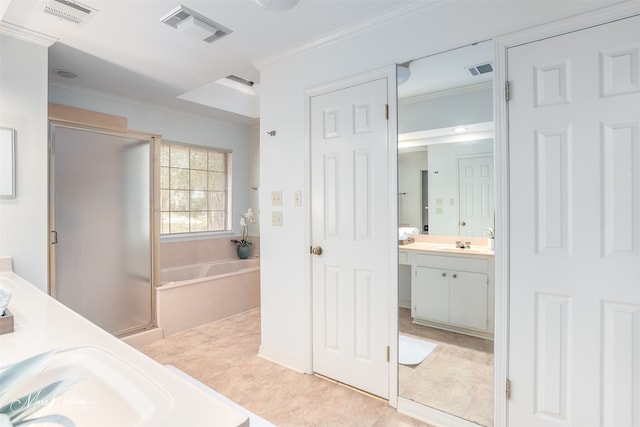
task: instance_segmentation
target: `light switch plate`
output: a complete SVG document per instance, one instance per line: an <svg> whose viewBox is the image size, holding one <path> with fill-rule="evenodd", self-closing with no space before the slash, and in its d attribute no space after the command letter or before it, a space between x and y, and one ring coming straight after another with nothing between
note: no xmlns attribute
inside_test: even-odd
<svg viewBox="0 0 640 427"><path fill-rule="evenodd" d="M282 226L283 224L283 222L282 211L275 211L273 212L272 213L272 226Z"/></svg>
<svg viewBox="0 0 640 427"><path fill-rule="evenodd" d="M302 206L302 191L298 190L296 190L295 192L294 190L293 197L294 201L293 204L297 207Z"/></svg>
<svg viewBox="0 0 640 427"><path fill-rule="evenodd" d="M274 206L282 206L282 191L272 191L271 196L271 205Z"/></svg>

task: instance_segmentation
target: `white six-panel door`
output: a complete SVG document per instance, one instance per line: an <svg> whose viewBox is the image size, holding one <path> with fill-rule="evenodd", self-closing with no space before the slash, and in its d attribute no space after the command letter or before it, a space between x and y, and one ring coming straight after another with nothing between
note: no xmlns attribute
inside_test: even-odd
<svg viewBox="0 0 640 427"><path fill-rule="evenodd" d="M510 426L640 427L640 16L508 49L508 73L512 98L509 103L510 199L510 311L509 376L512 386L508 410Z"/></svg>
<svg viewBox="0 0 640 427"><path fill-rule="evenodd" d="M387 79L381 79L311 98L312 243L323 252L312 257L313 339L313 371L387 399L389 389L387 352L389 324L388 308L389 270L388 254L390 245L398 243L389 241L389 215L388 134L385 113L387 101Z"/></svg>
<svg viewBox="0 0 640 427"><path fill-rule="evenodd" d="M494 172L493 156L483 156L485 157L462 158L458 160L459 209L459 236L487 237L487 228L494 228L494 209L493 188Z"/></svg>

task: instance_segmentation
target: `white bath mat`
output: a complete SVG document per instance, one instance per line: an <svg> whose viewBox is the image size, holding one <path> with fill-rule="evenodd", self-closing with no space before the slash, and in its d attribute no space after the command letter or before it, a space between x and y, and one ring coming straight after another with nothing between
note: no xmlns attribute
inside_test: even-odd
<svg viewBox="0 0 640 427"><path fill-rule="evenodd" d="M420 363L436 348L437 344L403 335L399 335L399 363L405 365L416 365Z"/></svg>

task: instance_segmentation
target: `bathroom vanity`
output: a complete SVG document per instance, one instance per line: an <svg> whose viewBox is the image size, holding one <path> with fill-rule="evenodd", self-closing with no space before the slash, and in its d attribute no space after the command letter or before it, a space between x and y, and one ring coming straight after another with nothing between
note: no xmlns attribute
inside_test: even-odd
<svg viewBox="0 0 640 427"><path fill-rule="evenodd" d="M47 359L43 370L37 373L24 384L16 385L15 394L1 398L16 399L23 395L23 387L28 394L55 381L76 378L81 380L32 415L35 417L52 414L66 415L77 427L182 425L187 426L249 426L249 417L211 394L201 390L147 356L82 317L21 278L11 271L11 258L0 258L0 286L10 291L13 295L9 305L16 321L14 331L0 336L0 371L9 366L36 355L55 350Z"/></svg>
<svg viewBox="0 0 640 427"><path fill-rule="evenodd" d="M480 246L464 249L457 248L453 243L417 242L399 246L399 264L410 266L410 303L412 322L423 325L489 339L493 338L494 324L494 257L493 250Z"/></svg>

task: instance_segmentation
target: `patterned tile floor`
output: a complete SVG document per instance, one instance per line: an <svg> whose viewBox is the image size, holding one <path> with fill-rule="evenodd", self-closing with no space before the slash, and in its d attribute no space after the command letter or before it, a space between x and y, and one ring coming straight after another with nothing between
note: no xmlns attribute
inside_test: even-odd
<svg viewBox="0 0 640 427"><path fill-rule="evenodd" d="M174 335L143 347L142 351L162 364L170 364L174 366L249 410L278 426L325 426L330 427L339 426L403 427L428 425L399 413L386 402L316 376L302 374L286 368L257 356L260 343L260 311L257 309Z"/></svg>
<svg viewBox="0 0 640 427"><path fill-rule="evenodd" d="M403 397L444 411L487 427L493 427L493 341L418 325L412 323L409 309L400 308L399 329L402 334L423 339L438 344L436 348L423 362L416 366L400 366L399 375L399 395Z"/></svg>

